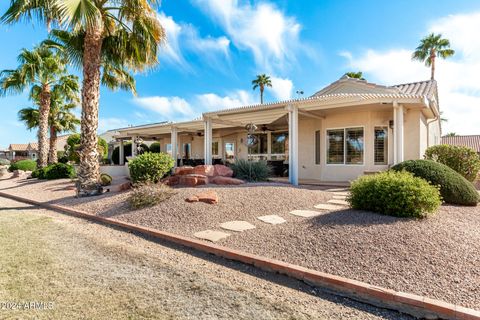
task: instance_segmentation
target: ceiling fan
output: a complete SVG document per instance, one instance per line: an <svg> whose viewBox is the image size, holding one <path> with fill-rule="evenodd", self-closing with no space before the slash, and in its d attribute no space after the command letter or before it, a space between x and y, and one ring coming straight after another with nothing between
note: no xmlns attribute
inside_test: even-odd
<svg viewBox="0 0 480 320"><path fill-rule="evenodd" d="M268 126L264 124L264 125L261 126L261 130L264 134L266 131L275 131L274 129L268 128Z"/></svg>

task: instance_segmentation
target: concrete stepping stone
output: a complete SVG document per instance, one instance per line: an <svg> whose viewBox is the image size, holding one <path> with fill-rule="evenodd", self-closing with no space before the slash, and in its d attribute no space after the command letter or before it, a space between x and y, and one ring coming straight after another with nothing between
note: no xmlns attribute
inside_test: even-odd
<svg viewBox="0 0 480 320"><path fill-rule="evenodd" d="M322 203L323 204L318 204L314 206L316 209L327 210L340 210L344 209L344 207L332 204L328 204Z"/></svg>
<svg viewBox="0 0 480 320"><path fill-rule="evenodd" d="M347 192L334 192L332 193L336 196L347 196L351 193Z"/></svg>
<svg viewBox="0 0 480 320"><path fill-rule="evenodd" d="M328 200L327 203L336 204L336 205L349 206L349 203L348 202L344 200L332 199L333 200Z"/></svg>
<svg viewBox="0 0 480 320"><path fill-rule="evenodd" d="M254 229L255 227L254 225L246 221L228 221L230 222L226 222L219 225L223 229L229 230L231 231L242 232L246 230Z"/></svg>
<svg viewBox="0 0 480 320"><path fill-rule="evenodd" d="M342 195L335 195L331 198L338 200L345 200L346 198L346 196Z"/></svg>
<svg viewBox="0 0 480 320"><path fill-rule="evenodd" d="M318 216L318 215L322 214L322 213L318 211L308 210L294 210L289 213L296 216L297 216L309 218L310 217Z"/></svg>
<svg viewBox="0 0 480 320"><path fill-rule="evenodd" d="M326 189L323 191L332 192L347 192L348 190L348 188L328 188L330 189Z"/></svg>
<svg viewBox="0 0 480 320"><path fill-rule="evenodd" d="M212 242L216 242L230 236L230 234L224 232L211 230L205 230L198 232L194 233L194 236L197 238L210 241Z"/></svg>
<svg viewBox="0 0 480 320"><path fill-rule="evenodd" d="M261 216L256 218L266 223L272 224L273 225L285 223L286 221L285 219L277 215L268 215L264 216Z"/></svg>

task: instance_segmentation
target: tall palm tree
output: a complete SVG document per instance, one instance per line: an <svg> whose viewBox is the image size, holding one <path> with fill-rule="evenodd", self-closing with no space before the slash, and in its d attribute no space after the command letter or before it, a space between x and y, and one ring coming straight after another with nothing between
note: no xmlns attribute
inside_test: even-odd
<svg viewBox="0 0 480 320"><path fill-rule="evenodd" d="M442 34L436 34L432 33L422 39L421 40L419 46L415 50L412 55L412 59L420 61L425 63L425 65L431 67L431 80L434 80L435 72L435 61L437 56L443 59L449 58L455 54L454 50L450 48L450 40L442 38Z"/></svg>
<svg viewBox="0 0 480 320"><path fill-rule="evenodd" d="M348 72L344 74L350 78L353 78L362 80L366 80L367 79L363 78L363 73L360 71L356 72Z"/></svg>
<svg viewBox="0 0 480 320"><path fill-rule="evenodd" d="M72 62L83 67L82 104L81 135L80 170L78 175L80 182L80 190L89 192L99 188L99 167L97 145L97 137L100 85L102 81L110 87L132 88L133 79L128 72L144 70L157 64L158 45L165 40L165 32L159 22L154 7L159 4L159 0L61 0L37 0L37 3L54 3L50 8L42 6L43 12L35 8L24 9L21 5L17 5L14 13L4 16L4 22L16 22L22 17L29 18L35 13L42 15L45 21L47 16L54 17L61 24L66 25L73 34L70 36L62 35L64 39L68 38L70 41L64 42L65 50ZM25 0L12 0L11 9L15 4L25 2ZM62 32L57 31L57 37ZM45 15L48 9L50 13Z"/></svg>
<svg viewBox="0 0 480 320"><path fill-rule="evenodd" d="M38 159L39 163L39 167L46 167L48 158L48 118L51 101L51 93L52 87L63 83L64 86L69 87L69 81L66 81L66 61L61 56L45 46L41 45L31 50L23 49L18 57L19 66L15 69L11 70L3 70L0 74L0 92L2 95L13 94L19 94L29 87L31 87L31 92L36 92L39 108L39 116L38 135L39 155Z"/></svg>
<svg viewBox="0 0 480 320"><path fill-rule="evenodd" d="M259 88L260 92L260 100L262 105L263 103L263 95L265 87L272 87L272 85L270 77L265 74L259 74L261 75L257 75L256 80L255 78L252 82L253 87L252 89L254 90L258 88Z"/></svg>

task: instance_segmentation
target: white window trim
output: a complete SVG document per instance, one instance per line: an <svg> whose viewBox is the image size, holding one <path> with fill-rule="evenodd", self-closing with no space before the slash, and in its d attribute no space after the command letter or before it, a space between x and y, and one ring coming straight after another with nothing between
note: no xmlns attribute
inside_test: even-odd
<svg viewBox="0 0 480 320"><path fill-rule="evenodd" d="M373 155L373 165L376 166L388 166L389 162L389 158L390 154L389 150L390 134L390 129L388 123L387 125L383 124L384 125L374 125L373 128ZM379 164L375 163L375 129L379 127L388 129L387 130L387 134L386 157L386 163L384 164Z"/></svg>
<svg viewBox="0 0 480 320"><path fill-rule="evenodd" d="M365 165L365 150L366 146L365 133L365 125L350 125L347 127L342 127L326 128L325 131L325 165L334 167L337 166L345 166L364 167ZM355 128L361 128L363 129L364 139L364 147L362 153L363 156L363 160L361 164L347 164L346 161L346 137L345 133L346 129L352 129ZM339 164L329 164L328 161L328 131L331 130L344 130L344 160L343 164L337 163Z"/></svg>

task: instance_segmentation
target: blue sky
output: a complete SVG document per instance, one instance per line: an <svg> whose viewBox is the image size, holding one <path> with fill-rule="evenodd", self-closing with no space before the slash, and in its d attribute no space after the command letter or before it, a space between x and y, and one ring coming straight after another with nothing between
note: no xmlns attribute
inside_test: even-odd
<svg viewBox="0 0 480 320"><path fill-rule="evenodd" d="M158 16L169 37L160 54L160 64L154 71L136 76L138 96L134 97L129 92L111 92L102 88L99 131L120 127L167 120L178 121L191 119L206 111L253 103L259 100L258 93L251 90L251 81L258 73L267 73L272 77L274 87L266 92L266 101L281 100L296 96L296 90L303 90L308 96L347 72L361 70L369 81L384 84L392 84L429 79L429 70L420 63L410 61L410 55L421 37L432 31L442 33L449 38L457 54L453 59L439 62L437 77L440 89L440 106L449 120L444 126L444 132L456 132L460 134L480 134L478 123L480 116L480 84L477 77L480 72L480 43L477 32L480 28L480 1L441 1L435 0L373 1L346 0L340 1L305 1L163 0ZM21 48L30 48L47 37L43 26L33 23L22 23L9 26L0 26L0 40L3 45L0 51L0 70L16 67L16 56ZM31 105L26 95L0 98L0 147L7 147L9 143L22 143L35 140L35 132L28 132L17 119L18 109ZM5 12L9 1L1 1L0 12Z"/></svg>

